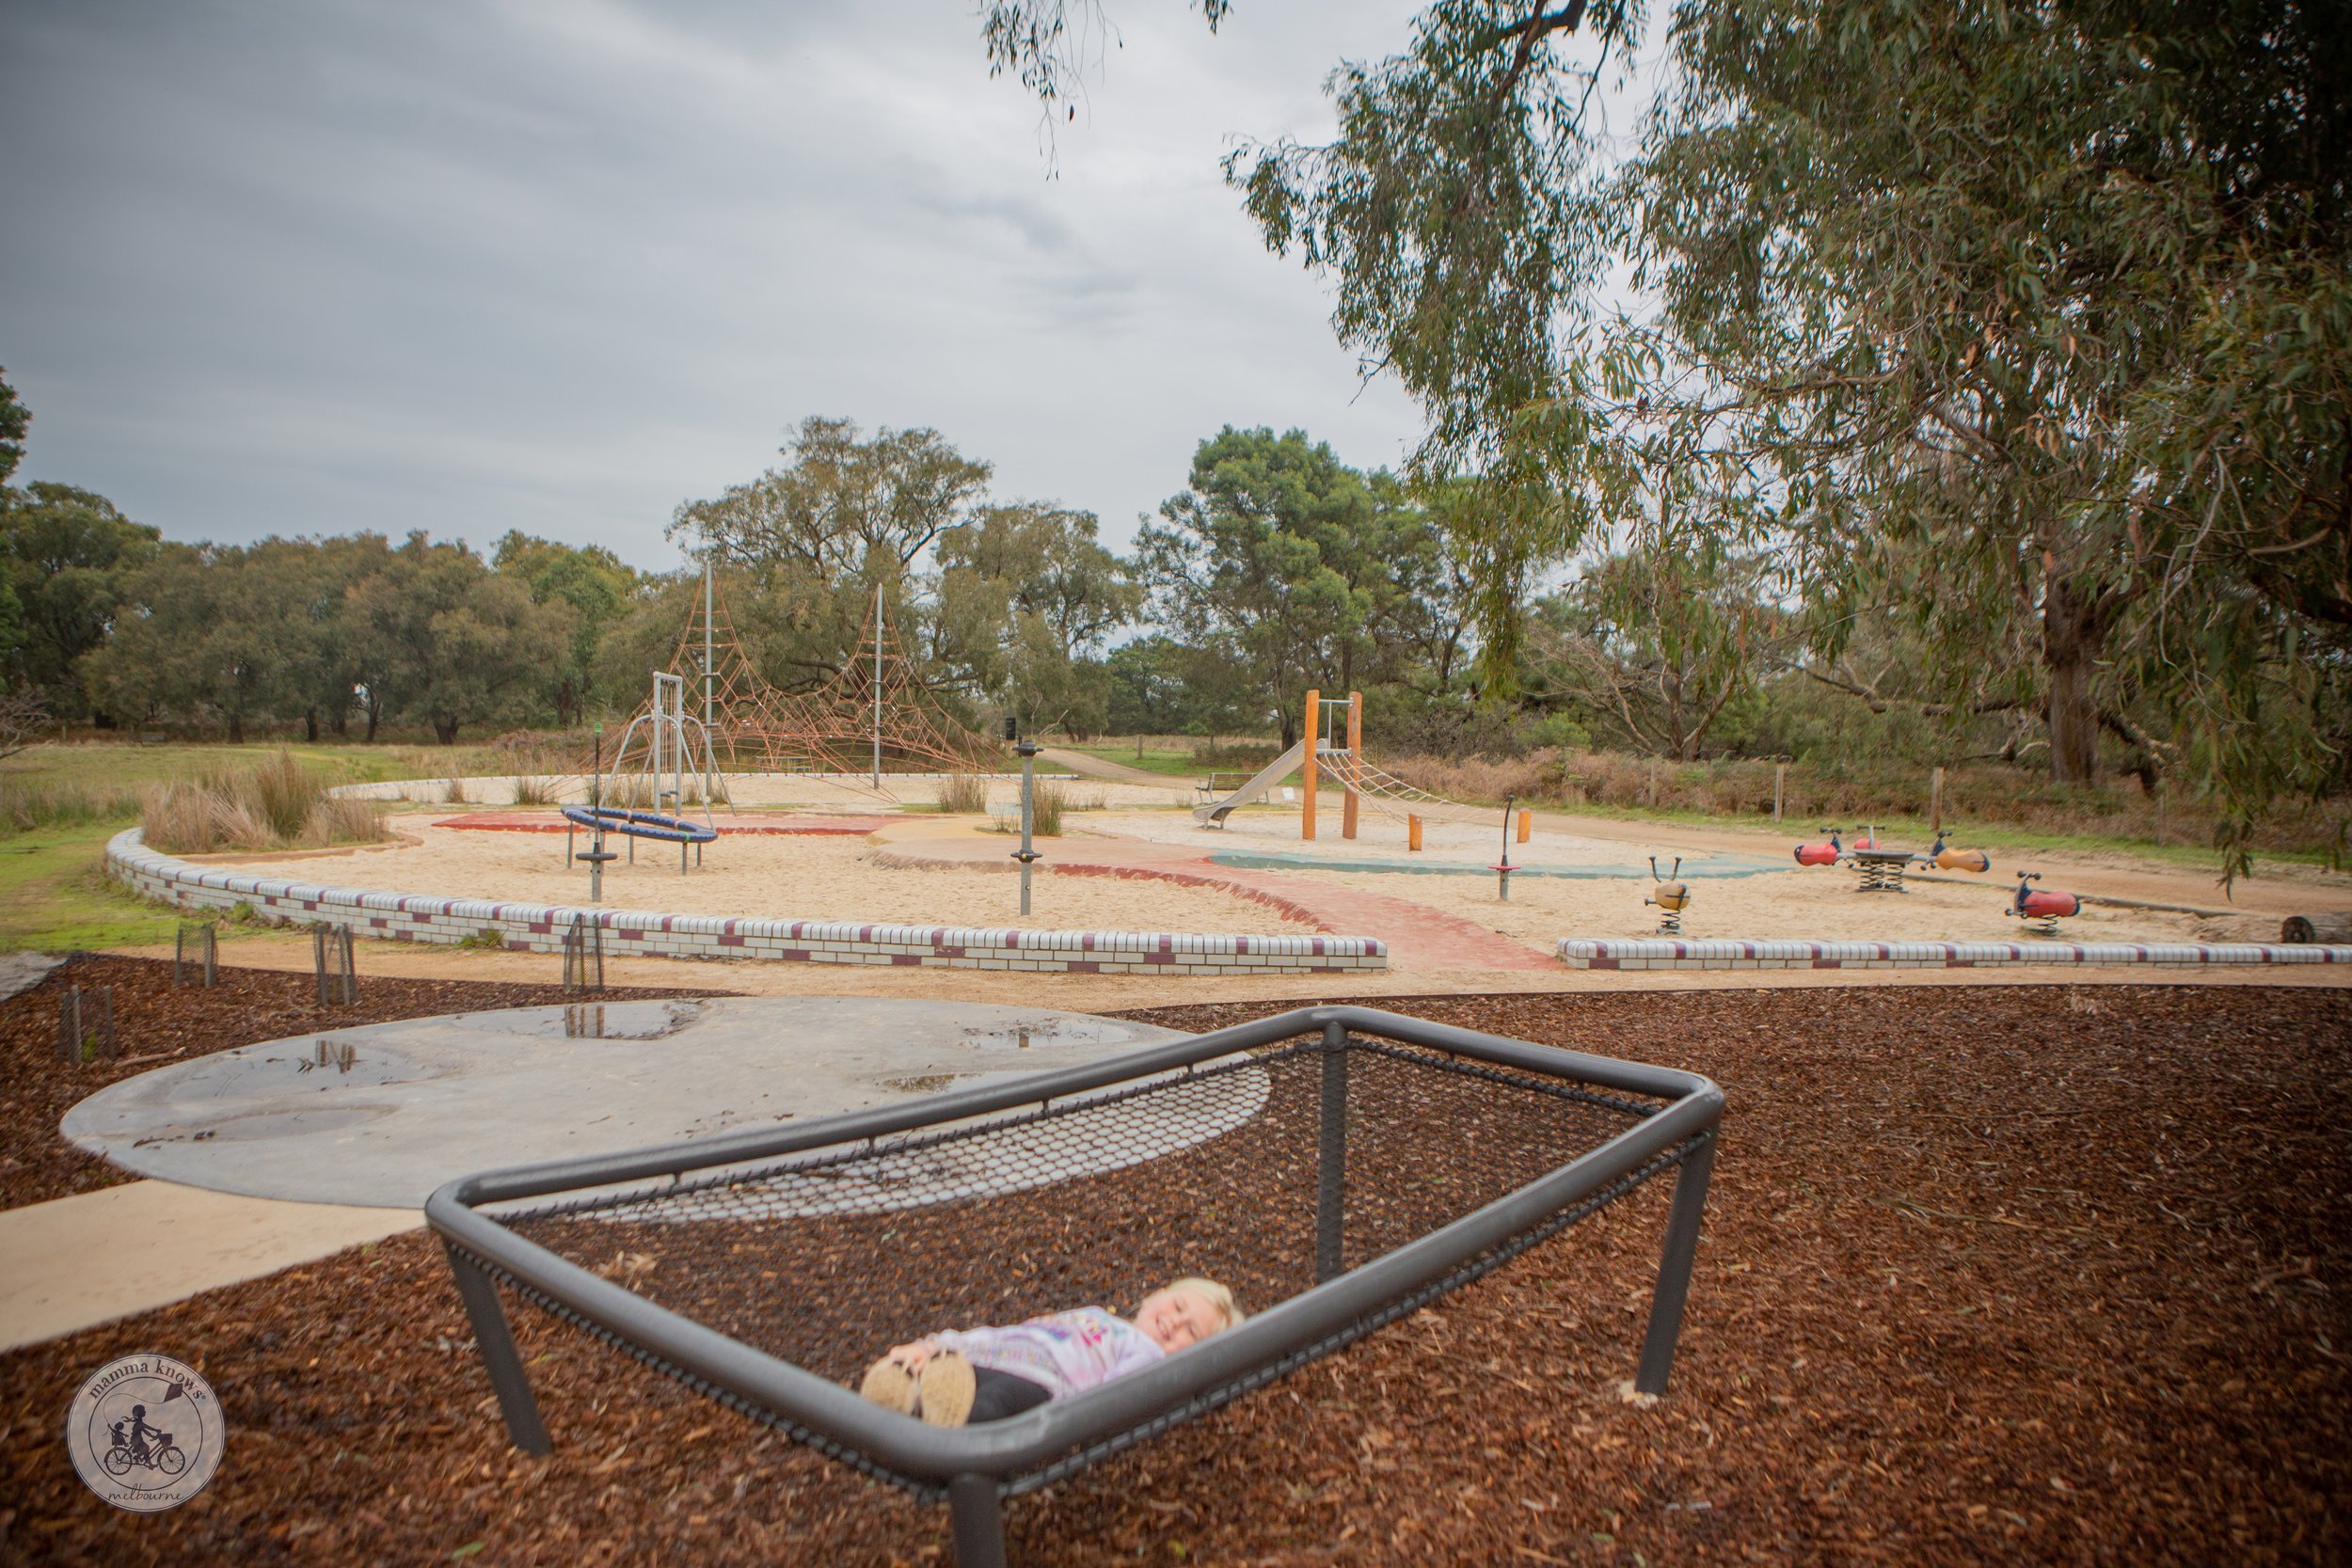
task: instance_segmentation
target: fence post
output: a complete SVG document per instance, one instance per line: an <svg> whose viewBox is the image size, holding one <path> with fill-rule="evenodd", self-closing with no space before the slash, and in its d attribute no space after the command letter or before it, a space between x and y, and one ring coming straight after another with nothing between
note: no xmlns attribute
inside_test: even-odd
<svg viewBox="0 0 2352 1568"><path fill-rule="evenodd" d="M1940 832L1942 826L1941 819L1944 791L1945 768L1939 765L1932 769L1931 814L1931 832Z"/></svg>
<svg viewBox="0 0 2352 1568"><path fill-rule="evenodd" d="M1785 784L1787 767L1786 763L1776 763L1774 767L1774 783L1772 818L1775 823L1783 821Z"/></svg>
<svg viewBox="0 0 2352 1568"><path fill-rule="evenodd" d="M1647 806L1655 810L1658 803L1658 761L1653 757L1648 764L1647 787Z"/></svg>
<svg viewBox="0 0 2352 1568"><path fill-rule="evenodd" d="M1334 1020L1324 1025L1319 1143L1316 1238L1316 1282L1330 1280L1343 1271L1343 1232L1345 1184L1348 1050L1344 1026Z"/></svg>

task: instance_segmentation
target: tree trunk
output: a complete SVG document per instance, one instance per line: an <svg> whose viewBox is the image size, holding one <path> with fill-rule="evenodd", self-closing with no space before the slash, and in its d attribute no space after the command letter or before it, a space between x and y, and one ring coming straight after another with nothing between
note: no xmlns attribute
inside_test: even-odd
<svg viewBox="0 0 2352 1568"><path fill-rule="evenodd" d="M244 739L242 716L233 712L229 715L229 739L230 744L241 744Z"/></svg>
<svg viewBox="0 0 2352 1568"><path fill-rule="evenodd" d="M309 743L315 744L319 739L319 723L316 709L312 707L305 710L306 738Z"/></svg>
<svg viewBox="0 0 2352 1568"><path fill-rule="evenodd" d="M2099 710L2091 684L2106 628L2097 605L2086 602L2052 566L2046 577L2043 608L2043 653L2048 680L2047 721L2052 781L2063 784L2096 784L2099 778Z"/></svg>
<svg viewBox="0 0 2352 1568"><path fill-rule="evenodd" d="M431 721L438 743L444 746L454 744L461 721L453 719L445 719L437 716Z"/></svg>

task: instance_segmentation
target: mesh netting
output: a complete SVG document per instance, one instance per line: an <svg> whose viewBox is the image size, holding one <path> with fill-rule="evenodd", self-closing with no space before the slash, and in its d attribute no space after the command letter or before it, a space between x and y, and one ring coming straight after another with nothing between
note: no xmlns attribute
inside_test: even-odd
<svg viewBox="0 0 2352 1568"><path fill-rule="evenodd" d="M1229 1284L1246 1307L1258 1311L1318 1284L1318 1196L1323 1159L1326 1052L1313 1040L977 1120L794 1156L757 1169L688 1175L657 1190L577 1197L492 1215L520 1236L753 1348L848 1385L889 1345L942 1329L1002 1323L1088 1304L1130 1312L1141 1296L1180 1275L1204 1275ZM1345 1152L1338 1242L1340 1268L1353 1267L1433 1231L1574 1161L1660 1107L1432 1052L1356 1038L1343 1053ZM1303 1354L1255 1373L1093 1453L1205 1409L1308 1358ZM1673 1150L1540 1228L1547 1235L1677 1161ZM1539 1237L1532 1234L1457 1273L1467 1278ZM879 1475L881 1468L822 1441L818 1445ZM1333 1342L1397 1315L1383 1309Z"/></svg>

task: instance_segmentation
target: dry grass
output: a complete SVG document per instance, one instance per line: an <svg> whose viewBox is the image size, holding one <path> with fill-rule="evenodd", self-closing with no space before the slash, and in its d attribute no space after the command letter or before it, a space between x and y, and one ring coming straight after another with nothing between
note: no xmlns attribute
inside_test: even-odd
<svg viewBox="0 0 2352 1568"><path fill-rule="evenodd" d="M326 847L339 844L378 842L389 836L382 809L376 802L334 797L285 752L253 768L168 783L144 792L140 813L146 844L169 853L191 853Z"/></svg>
<svg viewBox="0 0 2352 1568"><path fill-rule="evenodd" d="M136 788L72 781L41 781L0 779L0 839L46 828L128 820L137 816L142 797Z"/></svg>
<svg viewBox="0 0 2352 1568"><path fill-rule="evenodd" d="M947 777L942 784L939 796L939 807L943 812L954 815L980 815L988 810L989 782L977 775L958 773Z"/></svg>
<svg viewBox="0 0 2352 1568"><path fill-rule="evenodd" d="M1031 801L1031 830L1034 837L1057 837L1062 832L1064 813L1082 808L1074 803L1071 792L1057 781L1041 781L1034 785ZM1017 835L1021 831L1021 817L1017 809L1006 816L993 818L989 825L989 831Z"/></svg>
<svg viewBox="0 0 2352 1568"><path fill-rule="evenodd" d="M464 779L452 777L443 784L441 799L443 802L453 804L470 803L472 797L469 794Z"/></svg>
<svg viewBox="0 0 2352 1568"><path fill-rule="evenodd" d="M553 806L560 803L560 791L554 780L544 775L523 774L516 778L514 787L514 804L520 806Z"/></svg>

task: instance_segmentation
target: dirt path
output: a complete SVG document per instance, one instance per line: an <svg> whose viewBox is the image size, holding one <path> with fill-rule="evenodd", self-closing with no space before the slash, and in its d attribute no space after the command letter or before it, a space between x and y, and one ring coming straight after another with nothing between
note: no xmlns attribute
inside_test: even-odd
<svg viewBox="0 0 2352 1568"><path fill-rule="evenodd" d="M1190 782L1183 778L1151 772L1065 749L1046 747L1039 750L1039 759L1084 775L1115 782L1165 789L1174 795L1189 795Z"/></svg>

